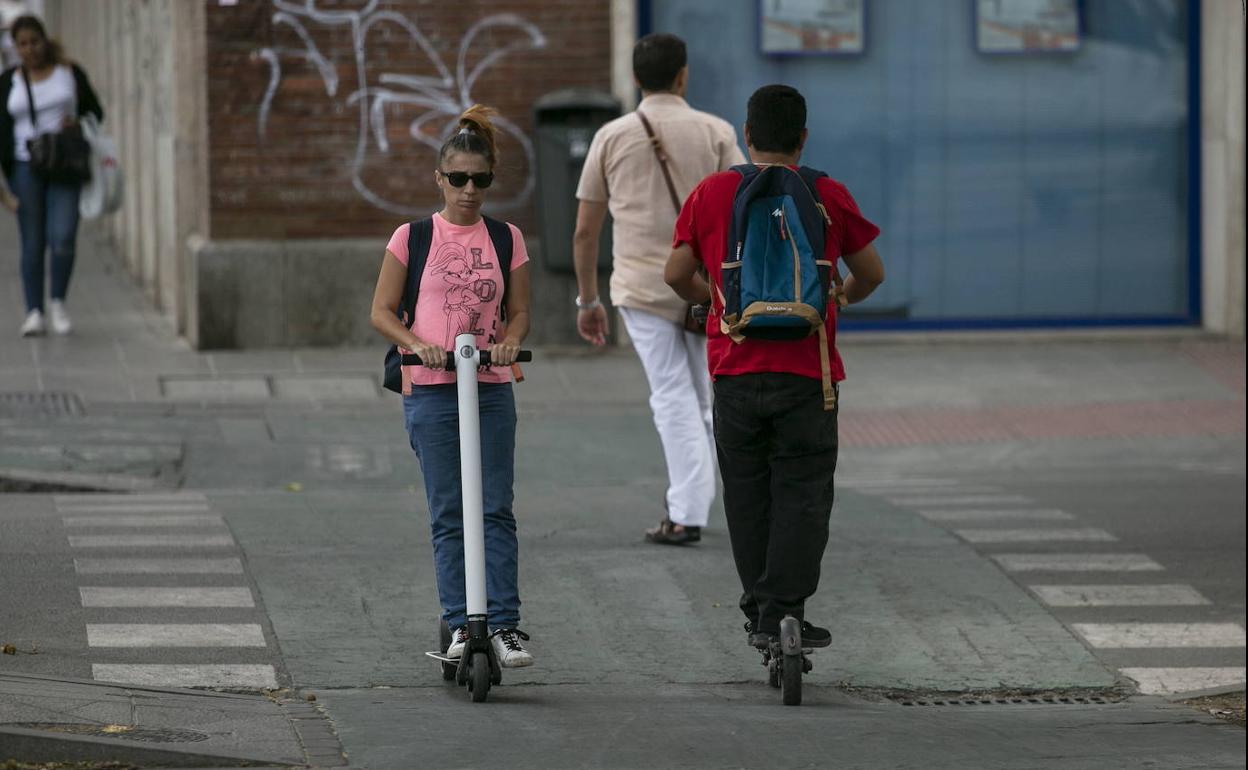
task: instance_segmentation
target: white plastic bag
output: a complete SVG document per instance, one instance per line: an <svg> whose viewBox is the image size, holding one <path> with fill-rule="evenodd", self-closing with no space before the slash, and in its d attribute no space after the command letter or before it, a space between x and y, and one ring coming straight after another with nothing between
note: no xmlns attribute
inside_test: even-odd
<svg viewBox="0 0 1248 770"><path fill-rule="evenodd" d="M94 219L114 212L120 208L122 202L123 178L117 155L115 142L102 128L93 115L85 115L80 120L84 135L91 148L91 178L80 190L80 216L85 219Z"/></svg>

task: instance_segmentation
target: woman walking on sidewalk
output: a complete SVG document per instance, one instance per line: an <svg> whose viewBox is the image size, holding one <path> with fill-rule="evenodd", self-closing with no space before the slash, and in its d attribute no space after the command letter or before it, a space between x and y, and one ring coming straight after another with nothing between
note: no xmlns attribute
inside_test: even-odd
<svg viewBox="0 0 1248 770"><path fill-rule="evenodd" d="M4 99L0 115L0 164L6 185L0 185L0 198L5 206L17 214L21 236L21 271L27 314L20 331L23 336L39 335L46 330L44 311L45 251L51 249L51 298L49 310L52 331L67 335L73 326L64 306L74 262L81 183L43 179L32 166L28 142L42 134L55 133L75 124L80 117L90 114L102 122L104 113L83 69L66 59L58 43L48 38L42 22L30 15L16 18L10 30L22 63L0 74L0 99Z"/></svg>
<svg viewBox="0 0 1248 770"><path fill-rule="evenodd" d="M445 371L446 351L454 347L455 336L469 331L477 336L477 348L488 349L493 368L478 373L488 610L492 642L502 667L529 666L534 659L521 643L529 637L519 630L518 551L515 520L512 512L516 418L510 369L529 330L530 270L522 233L514 226L483 217L481 209L494 176L497 154L491 109L476 104L461 115L456 133L441 148L434 176L445 206L430 218L400 226L388 242L371 309L371 324L402 351L416 353L425 365L403 368L404 415L410 443L420 462L430 512L437 585L444 618L453 633L447 656L459 657L467 640L462 503L455 373ZM420 271L413 317L398 319L409 267ZM505 276L499 252L511 245L510 271Z"/></svg>

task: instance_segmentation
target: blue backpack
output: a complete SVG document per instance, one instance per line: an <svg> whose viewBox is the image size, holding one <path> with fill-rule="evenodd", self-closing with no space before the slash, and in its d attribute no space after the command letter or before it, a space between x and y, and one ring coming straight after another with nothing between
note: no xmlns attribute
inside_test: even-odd
<svg viewBox="0 0 1248 770"><path fill-rule="evenodd" d="M824 258L827 229L832 223L817 194L816 181L827 174L804 166L796 171L784 165L758 166L746 163L732 168L743 177L734 198L730 235L721 271L722 328L725 334L738 344L746 339L773 340L795 340L819 334L826 409L835 409L835 390L831 381L825 326L831 302L844 305L841 280L834 261Z"/></svg>

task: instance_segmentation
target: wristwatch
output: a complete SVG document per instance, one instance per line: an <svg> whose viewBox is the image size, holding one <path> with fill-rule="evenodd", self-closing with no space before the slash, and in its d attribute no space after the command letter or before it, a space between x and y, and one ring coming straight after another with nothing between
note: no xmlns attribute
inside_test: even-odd
<svg viewBox="0 0 1248 770"><path fill-rule="evenodd" d="M595 298L588 302L582 302L581 298L578 295L575 299L575 303L578 310L591 310L602 306L601 298Z"/></svg>

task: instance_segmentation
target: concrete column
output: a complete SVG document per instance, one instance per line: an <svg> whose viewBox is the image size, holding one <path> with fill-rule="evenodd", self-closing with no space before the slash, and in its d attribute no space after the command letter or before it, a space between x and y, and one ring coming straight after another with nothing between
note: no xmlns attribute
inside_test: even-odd
<svg viewBox="0 0 1248 770"><path fill-rule="evenodd" d="M1202 324L1206 330L1243 338L1245 329L1245 20L1243 3L1224 0L1201 0L1201 61L1202 235L1202 287L1203 303Z"/></svg>
<svg viewBox="0 0 1248 770"><path fill-rule="evenodd" d="M619 99L626 112L636 107L636 88L634 84L632 69L632 49L637 38L637 4L635 0L611 0L611 73L613 94Z"/></svg>
<svg viewBox="0 0 1248 770"><path fill-rule="evenodd" d="M187 3L174 0L172 8L173 59L172 70L173 167L177 169L178 183L175 188L175 225L171 252L176 260L175 268L179 295L174 305L175 327L197 347L195 313L196 285L190 243L192 238L209 238L208 139L205 44L205 8L203 3Z"/></svg>
<svg viewBox="0 0 1248 770"><path fill-rule="evenodd" d="M105 106L106 128L116 140L126 182L123 209L103 224L130 272L150 299L174 318L180 331L186 333L190 295L187 240L193 233L207 234L208 209L204 45L205 21L204 3L181 0L115 0L87 3L47 0L49 18L59 20L54 33L63 38L72 56L86 67Z"/></svg>

